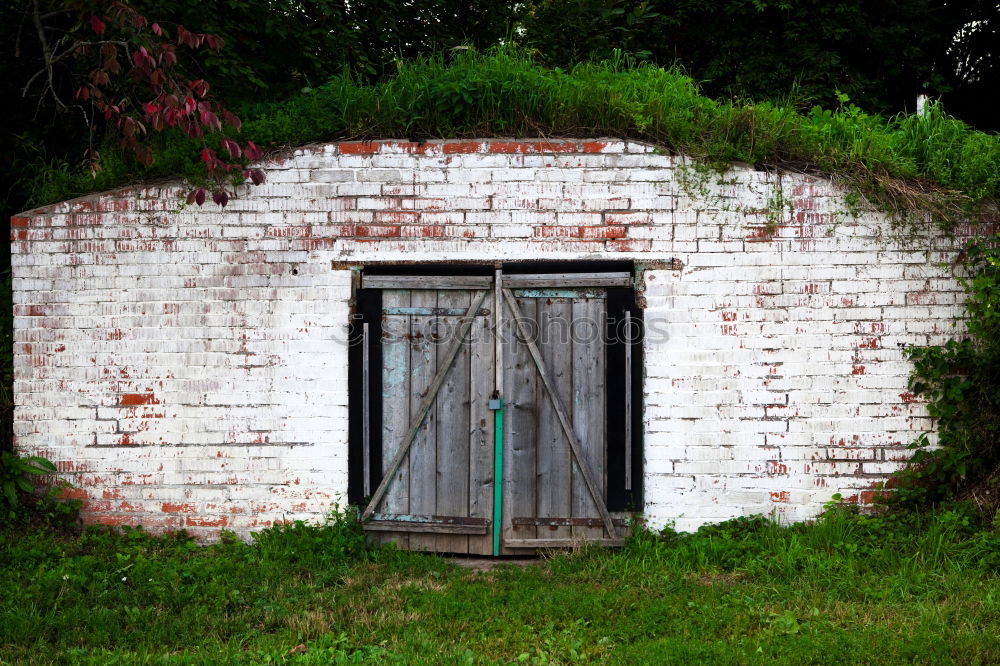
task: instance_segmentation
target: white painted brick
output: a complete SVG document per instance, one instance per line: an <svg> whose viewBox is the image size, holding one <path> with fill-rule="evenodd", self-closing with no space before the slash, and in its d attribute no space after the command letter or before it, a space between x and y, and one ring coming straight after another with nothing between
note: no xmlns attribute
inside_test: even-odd
<svg viewBox="0 0 1000 666"><path fill-rule="evenodd" d="M373 141L371 154L342 154L335 144L298 150L282 164L267 164L267 185L241 189L228 208L182 206L183 186L161 186L89 197L48 207L15 226L12 255L15 314L15 432L19 448L58 460L63 475L96 499L108 491L113 508L86 513L89 520L144 522L153 529L185 527L208 540L223 526L243 534L282 519L317 520L345 496L347 480L347 328L352 274L337 263L635 259L646 266L678 258L682 270L649 269L641 276L646 328L643 381L644 511L653 528L670 523L683 530L734 516L773 512L782 521L809 519L835 491L854 496L899 468L910 452L904 446L933 424L905 388L910 367L898 346L937 343L962 332L964 294L948 268L960 246L929 227L924 238L904 240L882 236L888 221L871 211L856 220L842 216L843 192L827 181L795 174L778 175L736 167L704 184L681 167L690 160L656 153L647 144L604 140L574 144L579 152L540 152L527 141L515 153L491 152L485 140L470 154L460 142L409 144ZM766 206L779 180L796 209L771 240L761 237Z"/></svg>

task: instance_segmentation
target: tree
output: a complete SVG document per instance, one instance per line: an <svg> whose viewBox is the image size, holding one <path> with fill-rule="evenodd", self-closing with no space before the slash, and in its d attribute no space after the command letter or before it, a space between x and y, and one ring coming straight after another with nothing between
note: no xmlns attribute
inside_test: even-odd
<svg viewBox="0 0 1000 666"><path fill-rule="evenodd" d="M5 218L29 206L46 184L40 180L75 168L88 150L99 150L107 126L85 120L74 94L80 87L79 80L95 69L94 63L74 57L63 57L53 69L52 89L63 103L55 102L52 94L39 95L48 79L34 81L31 99L21 98L26 82L47 65L44 56L56 41L77 38L85 41L141 39L148 52L155 43L175 43L176 77L211 82L211 95L242 118L258 103L283 100L346 70L372 81L395 72L395 60L465 44L484 48L510 36L514 28L515 6L480 0L429 0L417 3L401 0L266 0L122 0L117 3L141 16L154 17L164 34L151 33L151 21L140 29L103 18L111 0L25 0L0 4L0 43L9 49L8 57L0 58L0 89L5 100L24 99L28 103L8 105L6 131L0 134L0 151L9 158L0 168L0 214ZM178 25L203 38L197 49L178 41ZM46 37L49 48L42 48L33 19L37 12L55 40ZM150 120L137 116L148 134L134 126L137 142L149 147ZM233 163L224 146L208 145L222 162ZM97 13L106 31L97 36L88 18ZM107 74L118 83L134 83L127 76ZM210 111L225 124L225 116L214 108ZM149 101L139 96L133 102Z"/></svg>
<svg viewBox="0 0 1000 666"><path fill-rule="evenodd" d="M150 131L159 132L175 128L189 137L202 140L215 133L224 155L204 141L200 152L207 174L216 181L213 200L224 207L229 199L223 181L241 169L239 158L258 159L261 151L251 142L241 144L229 136L241 127L240 118L209 96L210 85L205 79L189 77L181 65L184 50L196 51L203 48L219 53L225 42L215 34L191 32L180 23L170 26L152 22L122 0L93 0L69 6L33 0L27 12L40 54L41 67L29 77L22 90L22 96L37 98L36 113L46 102L61 114L78 114L89 138L83 157L93 174L101 169L101 159L94 140L101 122L103 134L116 136L120 144L142 164L150 165L155 158L145 138ZM258 184L265 178L261 169L242 170L243 176ZM193 191L190 199L201 205L207 193L203 187Z"/></svg>
<svg viewBox="0 0 1000 666"><path fill-rule="evenodd" d="M803 104L837 105L839 91L866 111L888 114L914 109L918 94L942 98L951 111L985 129L1000 129L995 114L982 113L981 104L971 104L964 91L972 87L984 91L997 84L996 28L1000 23L1000 10L996 3L975 1L887 0L869 3L862 0L724 0L709 3L696 0L540 0L527 3L523 38L553 64L564 66L586 58L608 58L616 47L636 57L664 65L679 64L713 96L796 101Z"/></svg>

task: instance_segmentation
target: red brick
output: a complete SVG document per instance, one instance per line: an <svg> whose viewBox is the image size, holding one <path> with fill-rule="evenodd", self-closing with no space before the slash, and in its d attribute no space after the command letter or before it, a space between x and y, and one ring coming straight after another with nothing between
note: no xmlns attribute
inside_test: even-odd
<svg viewBox="0 0 1000 666"><path fill-rule="evenodd" d="M444 236L445 232L444 226L438 225L405 225L400 228L401 236L406 237L438 238Z"/></svg>
<svg viewBox="0 0 1000 666"><path fill-rule="evenodd" d="M161 506L161 511L165 513L194 513L197 509L195 505L190 503L184 503L164 502Z"/></svg>
<svg viewBox="0 0 1000 666"><path fill-rule="evenodd" d="M339 153L347 155L355 154L375 154L379 152L381 147L379 143L370 141L362 141L360 142L346 142L338 144Z"/></svg>
<svg viewBox="0 0 1000 666"><path fill-rule="evenodd" d="M888 494L882 490L868 490L860 492L860 504L872 504L878 500L886 498Z"/></svg>
<svg viewBox="0 0 1000 666"><path fill-rule="evenodd" d="M442 147L442 152L445 154L472 153L480 152L479 151L482 145L482 142L458 142L454 143L445 143Z"/></svg>
<svg viewBox="0 0 1000 666"><path fill-rule="evenodd" d="M547 141L545 142L535 142L532 147L538 152L575 152L578 150L576 141Z"/></svg>
<svg viewBox="0 0 1000 666"><path fill-rule="evenodd" d="M355 232L356 236L361 237L379 238L394 237L400 237L400 226L370 225L356 225Z"/></svg>
<svg viewBox="0 0 1000 666"><path fill-rule="evenodd" d="M153 393L143 393L139 394L134 393L130 394L123 394L120 399L120 406L136 406L156 404L160 404Z"/></svg>
<svg viewBox="0 0 1000 666"><path fill-rule="evenodd" d="M580 234L582 238L593 239L617 239L624 238L627 234L625 227L585 227L580 227Z"/></svg>
<svg viewBox="0 0 1000 666"><path fill-rule="evenodd" d="M59 498L65 500L88 500L90 496L86 490L79 488L63 488L59 493Z"/></svg>
<svg viewBox="0 0 1000 666"><path fill-rule="evenodd" d="M536 226L534 229L534 237L557 238L576 238L580 237L580 228L575 226Z"/></svg>
<svg viewBox="0 0 1000 666"><path fill-rule="evenodd" d="M134 525L138 523L137 518L133 516L117 514L100 514L89 516L85 518L85 522L107 526L113 526Z"/></svg>
<svg viewBox="0 0 1000 666"><path fill-rule="evenodd" d="M585 153L600 153L608 146L608 142L594 141L596 142L583 142L582 147L582 151Z"/></svg>

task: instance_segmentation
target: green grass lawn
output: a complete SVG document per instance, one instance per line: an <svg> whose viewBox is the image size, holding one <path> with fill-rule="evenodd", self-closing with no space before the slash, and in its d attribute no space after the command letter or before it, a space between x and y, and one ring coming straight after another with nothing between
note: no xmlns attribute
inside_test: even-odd
<svg viewBox="0 0 1000 666"><path fill-rule="evenodd" d="M1000 663L1000 536L994 526L979 526L959 510L921 516L869 518L835 510L813 525L780 527L763 519L746 519L709 527L693 535L642 533L621 551L588 550L551 556L532 567L506 563L490 571L469 571L442 557L366 547L354 521L339 519L323 527L291 526L265 531L250 544L234 541L201 548L180 535L156 539L140 533L85 532L80 538L8 529L0 534L0 663L623 663Z"/></svg>

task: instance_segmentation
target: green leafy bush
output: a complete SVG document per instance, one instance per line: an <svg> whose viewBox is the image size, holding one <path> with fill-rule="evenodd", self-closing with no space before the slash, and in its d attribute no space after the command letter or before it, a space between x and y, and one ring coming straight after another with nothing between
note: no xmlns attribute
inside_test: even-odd
<svg viewBox="0 0 1000 666"><path fill-rule="evenodd" d="M22 457L12 452L0 452L0 526L7 524L18 524L23 525L40 522L53 527L64 528L75 524L82 502L75 499L63 499L63 491L70 485L63 482L47 487L39 487L31 480L56 473L56 467L46 458L34 456Z"/></svg>
<svg viewBox="0 0 1000 666"><path fill-rule="evenodd" d="M31 477L53 473L57 470L49 460L36 456L22 457L10 452L1 452L0 457L0 497L3 503L0 507L5 513L9 521L15 518L20 496L34 492L34 487L31 481Z"/></svg>
<svg viewBox="0 0 1000 666"><path fill-rule="evenodd" d="M966 499L974 501L991 515L1000 508L1000 238L999 234L991 243L979 242L969 248L966 264L970 275L963 283L967 293L967 337L949 340L945 345L910 349L909 355L914 364L910 382L911 390L928 401L928 412L936 419L937 433L936 448L926 434L912 445L916 450L907 468L898 475L899 488L890 496L893 504L917 506Z"/></svg>

